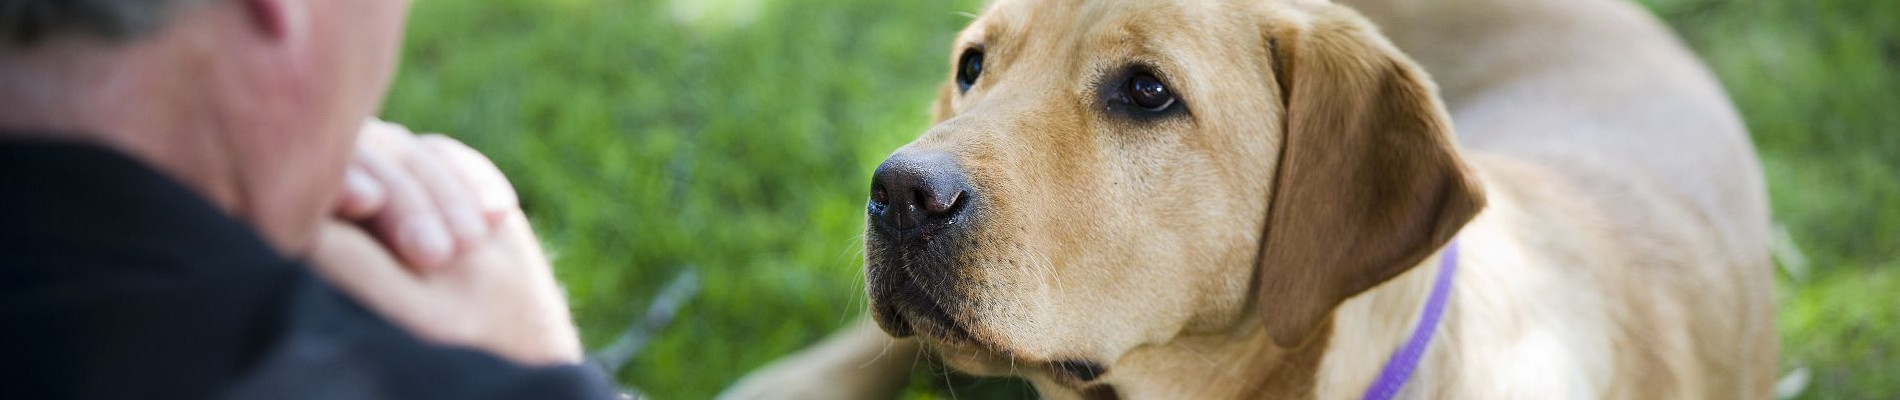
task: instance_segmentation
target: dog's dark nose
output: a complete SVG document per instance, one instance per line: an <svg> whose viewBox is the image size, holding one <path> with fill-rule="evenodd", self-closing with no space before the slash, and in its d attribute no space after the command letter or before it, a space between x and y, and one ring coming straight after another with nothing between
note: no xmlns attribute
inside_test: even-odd
<svg viewBox="0 0 1900 400"><path fill-rule="evenodd" d="M946 225L952 221L971 199L972 194L965 175L952 156L946 153L931 151L906 151L893 156L880 165L874 173L868 212L873 221L889 229L887 233L894 234L922 226L928 227Z"/></svg>

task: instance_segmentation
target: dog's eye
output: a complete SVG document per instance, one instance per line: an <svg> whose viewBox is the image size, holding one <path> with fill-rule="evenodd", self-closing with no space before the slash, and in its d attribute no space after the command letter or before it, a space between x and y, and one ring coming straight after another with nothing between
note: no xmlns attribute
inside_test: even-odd
<svg viewBox="0 0 1900 400"><path fill-rule="evenodd" d="M977 78L982 74L984 65L984 55L981 49L972 48L966 51L960 58L957 69L956 78L960 90L966 91L973 86Z"/></svg>
<svg viewBox="0 0 1900 400"><path fill-rule="evenodd" d="M1126 85L1126 94L1130 102L1136 106L1151 112L1163 111L1176 102L1176 97L1161 80L1148 73L1140 73L1130 78Z"/></svg>

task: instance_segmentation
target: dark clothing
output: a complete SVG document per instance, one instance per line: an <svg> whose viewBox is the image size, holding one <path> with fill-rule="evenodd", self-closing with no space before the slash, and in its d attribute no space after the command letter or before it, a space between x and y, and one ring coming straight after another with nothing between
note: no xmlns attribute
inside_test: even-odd
<svg viewBox="0 0 1900 400"><path fill-rule="evenodd" d="M373 314L313 275L307 267L274 252L256 233L176 182L122 155L96 148L69 144L0 142L0 399L616 399L604 376L583 367L525 368L481 352L426 344Z"/></svg>

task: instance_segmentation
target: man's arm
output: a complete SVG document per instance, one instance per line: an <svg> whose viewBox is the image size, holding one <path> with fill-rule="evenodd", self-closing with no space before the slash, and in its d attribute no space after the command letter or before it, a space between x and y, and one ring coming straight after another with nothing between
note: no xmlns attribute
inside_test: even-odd
<svg viewBox="0 0 1900 400"><path fill-rule="evenodd" d="M408 399L420 400L509 399L617 399L610 378L592 368L568 362L532 368L477 348L436 344L412 334L382 318L320 280L308 276L291 289L284 314L288 316L283 335L263 353L242 379L219 397L226 399Z"/></svg>
<svg viewBox="0 0 1900 400"><path fill-rule="evenodd" d="M474 252L469 263L493 268L448 269L460 277L499 277L484 301L554 299L529 308L493 310L442 309L445 313L483 316L471 320L492 322L514 318L508 312L524 313L550 329L478 329L474 344L424 340L411 332L433 329L425 323L400 327L317 276L312 269L276 253L251 229L177 183L125 156L95 147L68 144L0 145L0 186L9 190L0 200L0 258L0 376L0 399L195 399L218 398L361 399L464 399L468 398L601 399L612 397L609 379L570 362L539 368L522 366L533 357L577 359L578 348L563 310L540 312L558 305L559 295L542 264L502 264L510 257L539 260L538 250L520 246ZM431 288L416 298L440 296L468 286L401 275L392 282ZM357 262L351 271L403 271L394 266ZM499 332L527 333L552 342L537 342ZM501 343L526 344L527 352L492 346ZM356 231L357 240L376 250L377 243ZM523 227L512 240L522 243L526 223L515 219ZM510 286L523 273L531 284Z"/></svg>

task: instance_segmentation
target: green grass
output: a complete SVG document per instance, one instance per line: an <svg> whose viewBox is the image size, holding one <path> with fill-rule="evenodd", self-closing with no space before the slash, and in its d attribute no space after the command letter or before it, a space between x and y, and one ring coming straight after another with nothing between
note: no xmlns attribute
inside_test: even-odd
<svg viewBox="0 0 1900 400"><path fill-rule="evenodd" d="M403 66L384 116L422 130L449 132L491 155L516 182L567 287L587 344L599 347L635 317L665 280L688 268L701 273L704 289L619 379L661 399L707 398L749 370L820 338L862 310L859 240L868 173L887 153L927 128L927 105L948 67L948 41L979 1L927 2L860 0L423 0L416 4ZM1815 374L1805 398L1893 398L1900 395L1900 230L1900 137L1890 131L1900 123L1900 2L1885 0L1647 0L1713 65L1748 119L1766 165L1778 220L1807 259L1808 274L1782 281L1784 366L1807 366ZM934 397L951 385L961 398L1007 397L1023 390L1018 385L919 378L910 397Z"/></svg>

